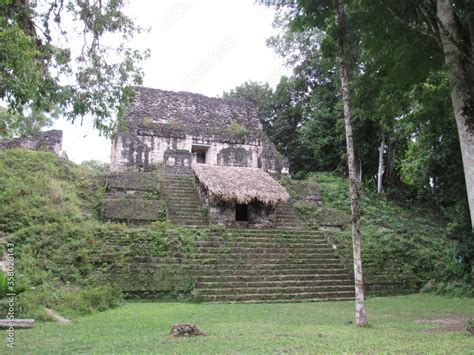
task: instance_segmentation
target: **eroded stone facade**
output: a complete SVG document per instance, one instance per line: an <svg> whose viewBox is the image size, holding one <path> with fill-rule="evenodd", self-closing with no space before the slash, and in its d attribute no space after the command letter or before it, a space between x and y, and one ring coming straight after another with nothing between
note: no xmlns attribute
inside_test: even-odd
<svg viewBox="0 0 474 355"><path fill-rule="evenodd" d="M152 169L154 165L161 163L170 166L190 166L193 162L227 166L258 167L277 177L288 173L288 164L286 159L280 155L263 131L257 116L255 106L242 100L217 98L210 98L202 95L185 92L174 92L138 87L135 99L127 112L126 121L127 128L116 132L112 140L111 171L117 171L133 168L146 171ZM242 128L244 132L236 132L231 126ZM188 151L188 155L182 153Z"/></svg>

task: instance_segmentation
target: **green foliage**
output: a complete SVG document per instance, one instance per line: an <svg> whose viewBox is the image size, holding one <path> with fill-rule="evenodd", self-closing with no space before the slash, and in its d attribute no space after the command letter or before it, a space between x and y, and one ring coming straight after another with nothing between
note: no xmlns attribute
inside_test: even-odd
<svg viewBox="0 0 474 355"><path fill-rule="evenodd" d="M390 275L390 279L399 278L415 284L419 288L424 287L425 291L454 295L468 295L473 293L470 284L470 269L465 266L466 261L459 252L459 242L450 238L446 228L446 221L440 212L420 203L393 200L391 201L381 197L371 190L365 189L361 195L362 217L362 254L365 276L370 280L374 276L383 274ZM350 203L347 180L330 173L315 173L306 181L292 181L293 185L311 184L321 191L324 207L321 211L311 208L304 203L296 202L295 207L302 212L302 216L308 223L333 224L343 223L347 228L339 233L334 233L330 236L339 246L339 252L347 264L348 269L352 269L352 246L350 226ZM308 191L304 188L292 186L293 198L297 200Z"/></svg>
<svg viewBox="0 0 474 355"><path fill-rule="evenodd" d="M109 172L109 164L107 163L96 160L85 160L87 161L83 161L80 165L86 167L98 173L104 174L105 173Z"/></svg>
<svg viewBox="0 0 474 355"><path fill-rule="evenodd" d="M16 280L22 287L18 303L18 313L26 317L42 314L43 307L49 307L74 316L103 310L118 304L122 298L122 291L130 297L160 297L171 295L177 296L189 294L195 282L186 265L195 253L195 240L206 232L182 227L177 230L169 228L169 223L156 222L149 228L130 228L122 225L91 223L81 223L55 223L31 226L18 231L10 237L10 242L15 243L16 263ZM144 258L159 260L159 268L138 262Z"/></svg>
<svg viewBox="0 0 474 355"><path fill-rule="evenodd" d="M151 290L151 297L160 297L164 294L180 295L189 293L194 282L189 271L180 264L194 254L194 240L204 232L183 229L173 230L168 222L156 222L146 229L128 227L115 224L101 224L99 211L104 194L105 181L96 171L61 160L53 154L41 152L32 152L19 149L0 151L0 203L0 233L15 245L16 297L17 316L28 318L49 319L43 307L49 307L72 316L100 311L118 304L122 298L122 290L128 295L142 295L144 290ZM157 268L144 267L136 269L136 260L141 257L160 259L161 266ZM0 303L0 317L4 315L6 308L6 299ZM158 212L165 219L167 213L164 209Z"/></svg>
<svg viewBox="0 0 474 355"><path fill-rule="evenodd" d="M472 335L474 335L474 318L473 320L472 318L467 321L466 322L464 327L466 331Z"/></svg>
<svg viewBox="0 0 474 355"><path fill-rule="evenodd" d="M462 233L454 238L460 241L468 240L471 228L458 135L450 99L450 90L442 53L439 49L439 33L433 25L438 23L432 12L420 2L375 1L359 1L346 4L348 15L347 61L349 65L354 137L357 156L362 168L363 180L374 188L378 165L378 148L382 140L386 142L385 155L384 189L389 193L403 190L407 199L425 201L435 205ZM290 102L292 110L279 111L276 101L277 89L270 101L274 114L271 127L274 133L269 135L280 150L288 157L293 176L300 178L312 171L336 171L346 173L345 137L337 71L337 28L335 24L336 3L332 1L261 1L268 5L274 5L277 10L275 25L281 31L267 43L294 68L291 78L281 77L280 103ZM472 27L466 19L472 18L472 8L455 4L454 11L459 17L460 29ZM474 260L472 253L465 252L462 258ZM279 129L278 117L281 112L284 118ZM468 249L471 245L467 244L462 249ZM465 44L472 47L472 41Z"/></svg>
<svg viewBox="0 0 474 355"><path fill-rule="evenodd" d="M83 2L64 0L60 5L56 2L48 3L3 1L0 8L0 74L1 78L0 97L7 102L9 113L16 117L22 117L20 121L29 126L28 117L36 118L34 113L46 113L51 117L60 110L71 121L89 113L93 118L94 127L107 134L112 132L118 122L110 117L122 118L126 107L134 94L131 86L141 84L143 73L139 63L150 55L147 51L143 52L129 48L128 43L133 36L142 31L123 11L125 1L104 1L98 0ZM22 125L12 125L8 122L1 125L3 135L11 134L10 128L23 135ZM83 41L77 48L68 45L79 38Z"/></svg>
<svg viewBox="0 0 474 355"><path fill-rule="evenodd" d="M241 125L237 122L236 121L232 121L231 125L229 126L227 130L231 136L232 136L239 139L244 139L248 136L249 132L249 130Z"/></svg>
<svg viewBox="0 0 474 355"><path fill-rule="evenodd" d="M268 83L260 83L249 81L229 91L223 93L223 98L236 98L244 100L254 104L257 110L257 115L263 126L265 132L267 133L273 119L274 111L272 104L273 96L273 91Z"/></svg>
<svg viewBox="0 0 474 355"><path fill-rule="evenodd" d="M316 208L314 205L314 204L297 201L298 202L293 203L293 206L301 215L306 216L311 216L315 214Z"/></svg>
<svg viewBox="0 0 474 355"><path fill-rule="evenodd" d="M7 280L5 275L1 270L0 272L0 299L4 297L8 291L7 284Z"/></svg>
<svg viewBox="0 0 474 355"><path fill-rule="evenodd" d="M149 228L152 230L159 230L157 231L171 229L172 227L171 223L169 221L163 220L165 221L156 221L150 224Z"/></svg>
<svg viewBox="0 0 474 355"><path fill-rule="evenodd" d="M59 112L52 112L48 115L44 114L45 113L35 111L27 113L9 112L1 106L0 109L0 137L10 138L20 136L28 136L37 134L42 128L51 124L54 118L58 117Z"/></svg>
<svg viewBox="0 0 474 355"><path fill-rule="evenodd" d="M52 153L26 151L20 149L0 151L0 169L2 173L0 177L0 231L7 232L14 232L19 229L37 224L80 222L90 217L97 217L101 200L104 193L104 188L97 185L96 175L88 169L80 167L70 162L61 161Z"/></svg>

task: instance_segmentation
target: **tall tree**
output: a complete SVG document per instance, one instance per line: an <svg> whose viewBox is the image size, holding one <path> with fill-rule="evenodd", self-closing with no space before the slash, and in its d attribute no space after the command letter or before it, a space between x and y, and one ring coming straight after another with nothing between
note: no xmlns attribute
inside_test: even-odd
<svg viewBox="0 0 474 355"><path fill-rule="evenodd" d="M453 0L436 0L436 13L438 20L439 33L445 58L447 70L451 91L451 98L457 125L462 155L471 219L472 228L474 231L474 84L474 64L473 60L474 26L474 1L461 1L466 13L462 14L457 11ZM463 20L462 15L468 18Z"/></svg>
<svg viewBox="0 0 474 355"><path fill-rule="evenodd" d="M428 73L439 69L440 59L444 61L449 80L451 101L457 126L462 156L467 194L471 217L471 228L474 229L474 90L473 48L474 40L474 0L381 0L375 1L365 0L359 2L361 18L360 28L366 37L363 45L371 50L374 57L385 60L395 52L400 54L396 56L398 63L392 66L392 71L398 75L395 81L406 82L420 79ZM381 43L385 43L391 51L381 49ZM413 75L405 75L408 70Z"/></svg>
<svg viewBox="0 0 474 355"><path fill-rule="evenodd" d="M139 63L148 56L148 51L143 52L129 48L128 43L133 36L141 31L124 12L125 0L42 0L38 1L16 0L5 0L0 2L0 98L6 101L10 114L25 118L32 117L37 113L52 113L60 110L65 117L72 121L85 115L92 115L95 127L103 133L110 133L124 112L125 107L134 95L131 86L141 83L143 73Z"/></svg>
<svg viewBox="0 0 474 355"><path fill-rule="evenodd" d="M355 288L356 310L356 326L367 326L368 324L364 300L364 291L362 267L361 252L361 218L359 188L360 182L357 170L353 139L352 121L349 89L348 72L346 62L346 51L345 53L347 31L346 14L345 6L338 1L337 8L337 15L339 56L339 73L341 84L341 90L344 112L348 163L352 218L352 236Z"/></svg>
<svg viewBox="0 0 474 355"><path fill-rule="evenodd" d="M355 317L357 326L368 326L367 316L365 308L361 253L361 214L359 200L360 170L357 165L353 137L353 128L349 89L348 64L347 59L349 38L353 33L347 31L346 12L345 4L337 0L328 0L315 2L308 0L281 0L279 1L269 1L270 4L285 8L288 12L291 19L290 24L293 32L303 31L309 28L317 28L322 32L328 32L332 35L336 35L338 53L337 57L339 66L340 90L342 98L345 126L348 167L349 173L352 216L352 233L355 285L356 307ZM334 16L336 20L334 25Z"/></svg>
<svg viewBox="0 0 474 355"><path fill-rule="evenodd" d="M248 81L227 92L223 92L223 98L237 98L245 100L254 104L257 110L257 115L266 133L270 135L271 128L275 114L273 104L273 90L268 83L261 83Z"/></svg>

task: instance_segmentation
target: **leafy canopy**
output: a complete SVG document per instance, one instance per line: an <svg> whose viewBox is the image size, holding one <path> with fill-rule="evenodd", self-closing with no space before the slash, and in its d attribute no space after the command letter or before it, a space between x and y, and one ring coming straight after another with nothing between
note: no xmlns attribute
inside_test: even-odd
<svg viewBox="0 0 474 355"><path fill-rule="evenodd" d="M41 0L35 1L11 0L0 0L0 98L6 102L9 114L26 121L42 113L52 114L60 111L68 119L73 121L88 114L93 117L93 124L101 133L110 134L123 115L125 107L134 95L131 86L141 84L143 73L139 63L149 56L149 52L130 48L128 44L134 35L143 31L123 12L125 0ZM7 133L9 126L8 120L4 117L1 121L0 128ZM21 130L15 134L24 134L29 133Z"/></svg>

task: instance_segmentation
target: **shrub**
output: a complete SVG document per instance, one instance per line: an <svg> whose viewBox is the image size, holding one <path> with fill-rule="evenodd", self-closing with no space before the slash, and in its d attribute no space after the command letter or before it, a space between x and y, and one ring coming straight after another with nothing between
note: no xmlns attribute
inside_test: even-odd
<svg viewBox="0 0 474 355"><path fill-rule="evenodd" d="M7 282L5 274L1 271L0 272L0 298L4 297L7 293Z"/></svg>
<svg viewBox="0 0 474 355"><path fill-rule="evenodd" d="M474 318L473 320L472 318L467 321L466 320L465 326L465 330L472 335L474 335Z"/></svg>
<svg viewBox="0 0 474 355"><path fill-rule="evenodd" d="M235 121L232 121L231 125L229 126L227 130L231 136L232 136L239 139L245 139L249 134L249 130Z"/></svg>

